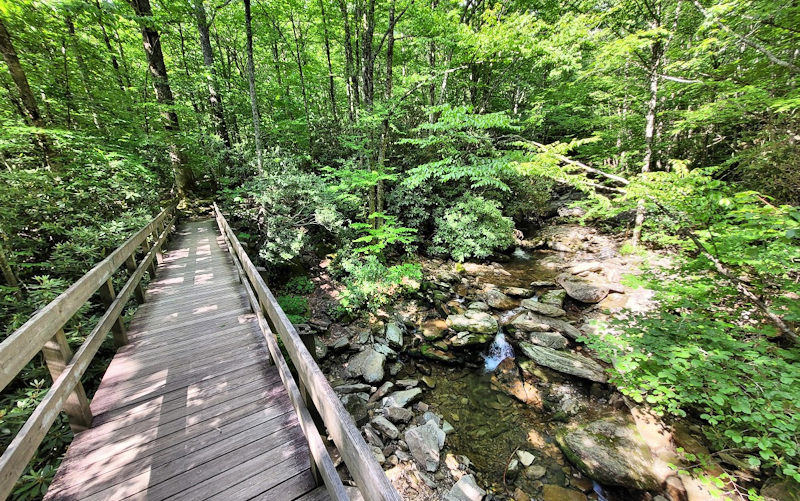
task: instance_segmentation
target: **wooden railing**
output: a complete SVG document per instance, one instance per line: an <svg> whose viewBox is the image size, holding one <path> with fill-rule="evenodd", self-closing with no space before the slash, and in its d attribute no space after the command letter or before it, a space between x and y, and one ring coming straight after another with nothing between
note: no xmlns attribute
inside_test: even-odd
<svg viewBox="0 0 800 501"><path fill-rule="evenodd" d="M351 417L334 392L309 351L242 247L219 208L214 204L217 222L225 239L266 339L269 351L277 367L295 409L308 442L312 457L312 468L324 483L333 501L349 499L309 412L309 407L318 413L353 478L365 499L372 501L386 500L400 501L400 497L375 459ZM280 350L275 334L267 323L264 313L278 334L298 374L300 387L295 383Z"/></svg>
<svg viewBox="0 0 800 501"><path fill-rule="evenodd" d="M175 218L175 206L171 205L135 234L49 304L38 311L23 325L0 344L0 390L4 389L38 352L42 352L53 381L52 386L0 458L0 500L7 497L62 409L68 415L70 424L75 433L91 426L92 417L87 397L80 380L109 332L113 332L115 342L119 346L127 343L125 328L120 318L126 304L133 294L139 302L144 302L144 293L140 283L146 270L154 277L156 262L162 259L161 248L172 228ZM107 309L73 357L62 328L95 293L99 293ZM124 263L131 274L119 293L115 293L112 282L113 275ZM136 253L142 245L146 253L140 263L136 264Z"/></svg>

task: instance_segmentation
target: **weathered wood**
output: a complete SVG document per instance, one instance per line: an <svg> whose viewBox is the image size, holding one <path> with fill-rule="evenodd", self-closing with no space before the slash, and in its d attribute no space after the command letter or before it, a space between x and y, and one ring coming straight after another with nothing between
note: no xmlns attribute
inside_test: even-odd
<svg viewBox="0 0 800 501"><path fill-rule="evenodd" d="M134 285L140 281L145 267L155 256L152 248L135 272L124 285L119 294L58 377L48 392L12 441L0 459L0 500L5 498L28 463L47 432L73 392L113 324L118 319L133 291ZM132 247L119 255L120 250L125 249L128 244L124 244L79 281L86 287L94 282L84 280L91 275L95 281L99 275L106 278L97 284L95 290L110 277L114 270L121 265L130 253L134 251L140 241L129 239ZM69 293L75 285L48 305L45 309L50 308L64 296L66 305L71 306L76 297L81 297L85 294L91 295L94 290ZM55 310L49 309L45 316L35 315L23 328L36 318L48 320L64 312L58 309L61 303L56 303ZM33 335L48 331L44 326L38 326ZM167 238L166 230L159 238L161 243ZM10 346L4 342L2 347ZM57 328L61 328L62 321Z"/></svg>
<svg viewBox="0 0 800 501"><path fill-rule="evenodd" d="M266 311L269 318L280 336L301 380L307 389L346 465L366 499L399 501L400 497L371 453L360 432L328 383L325 377L302 342L299 336L239 243L235 235L215 203L214 207L218 222L222 227L229 243L237 255L262 308ZM273 352L276 365L280 361ZM268 338L268 345L272 353L272 346Z"/></svg>
<svg viewBox="0 0 800 501"><path fill-rule="evenodd" d="M97 290L136 249L151 232L155 222L163 220L173 209L169 208L161 212L156 218L130 238L118 248L49 304L41 309L24 324L0 344L0 389L4 388L24 367L43 346L86 302Z"/></svg>
<svg viewBox="0 0 800 501"><path fill-rule="evenodd" d="M90 427L92 423L92 414L89 406L89 402L82 384L78 382L64 404L63 411L68 415L70 426L74 433L78 433ZM53 337L44 345L42 352L46 364L53 381L57 380L71 359L72 353L63 330L59 329Z"/></svg>
<svg viewBox="0 0 800 501"><path fill-rule="evenodd" d="M107 309L111 305L116 297L116 294L113 287L113 281L110 277L98 290L101 300ZM125 327L122 322L121 318L117 318L114 322L111 328L116 346L119 347L123 346L128 343L128 339Z"/></svg>
<svg viewBox="0 0 800 501"><path fill-rule="evenodd" d="M144 290L141 283L139 283L135 286L134 293L137 303L141 304L145 303L145 297ZM137 265L136 260L134 254L131 254L126 261L126 266L129 272L132 273L136 271Z"/></svg>

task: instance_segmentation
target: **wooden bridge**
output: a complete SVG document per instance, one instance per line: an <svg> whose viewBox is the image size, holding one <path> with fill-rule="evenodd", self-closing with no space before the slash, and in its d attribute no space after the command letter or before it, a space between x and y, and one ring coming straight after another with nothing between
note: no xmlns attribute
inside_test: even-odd
<svg viewBox="0 0 800 501"><path fill-rule="evenodd" d="M400 500L351 418L333 392L305 344L286 317L215 204L216 219L182 224L168 241L176 221L174 205L165 210L0 344L0 388L5 388L40 351L54 380L51 388L0 459L0 500L7 497L60 412L65 412L76 435L46 495L45 500L199 499L348 500L355 492L367 500ZM107 309L74 356L69 349L62 327L96 294ZM109 333L119 348L90 404L80 380ZM330 455L336 449L359 492L345 487ZM119 317L130 300L142 303L128 326ZM276 332L297 373L294 377L280 351ZM140 283L146 272L152 277L145 292ZM127 279L117 294L112 281Z"/></svg>

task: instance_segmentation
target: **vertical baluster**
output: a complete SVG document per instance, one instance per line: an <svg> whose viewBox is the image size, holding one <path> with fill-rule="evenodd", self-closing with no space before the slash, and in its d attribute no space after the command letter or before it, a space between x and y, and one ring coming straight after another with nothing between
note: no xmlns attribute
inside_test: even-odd
<svg viewBox="0 0 800 501"><path fill-rule="evenodd" d="M112 326L112 331L116 346L119 347L123 346L128 343L128 340L126 330L122 322L121 318L117 318ZM100 293L101 299L108 309L116 297L116 292L114 291L112 278L110 278L101 286L98 291Z"/></svg>
<svg viewBox="0 0 800 501"><path fill-rule="evenodd" d="M85 430L91 426L92 416L89 406L89 402L82 384L78 382L74 390L68 397L63 407L64 412L69 416L70 427L75 434ZM53 337L43 346L42 351L47 367L54 381L58 378L73 356L63 330L59 329Z"/></svg>
<svg viewBox="0 0 800 501"><path fill-rule="evenodd" d="M134 288L134 294L136 299L139 304L145 303L145 294L140 280ZM132 274L136 271L137 267L136 259L132 253L126 261L126 266L130 273Z"/></svg>

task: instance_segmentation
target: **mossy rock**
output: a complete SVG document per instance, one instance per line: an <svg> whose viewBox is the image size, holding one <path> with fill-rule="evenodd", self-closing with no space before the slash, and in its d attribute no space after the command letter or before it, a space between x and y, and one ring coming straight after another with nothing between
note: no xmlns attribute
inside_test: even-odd
<svg viewBox="0 0 800 501"><path fill-rule="evenodd" d="M420 354L427 358L444 362L452 362L456 359L455 355L439 349L431 345L427 344L420 345Z"/></svg>

